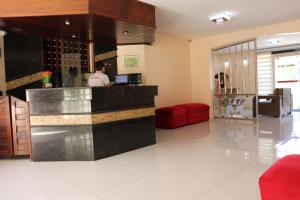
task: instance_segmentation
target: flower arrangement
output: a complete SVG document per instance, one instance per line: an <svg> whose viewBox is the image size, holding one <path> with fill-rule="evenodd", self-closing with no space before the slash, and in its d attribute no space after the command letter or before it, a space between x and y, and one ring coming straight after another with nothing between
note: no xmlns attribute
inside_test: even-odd
<svg viewBox="0 0 300 200"><path fill-rule="evenodd" d="M43 88L52 88L52 83L50 82L52 73L51 71L42 71L41 73L42 79L41 79L43 84Z"/></svg>
<svg viewBox="0 0 300 200"><path fill-rule="evenodd" d="M41 74L42 78L42 82L45 83L50 83L52 72L50 71L42 71Z"/></svg>

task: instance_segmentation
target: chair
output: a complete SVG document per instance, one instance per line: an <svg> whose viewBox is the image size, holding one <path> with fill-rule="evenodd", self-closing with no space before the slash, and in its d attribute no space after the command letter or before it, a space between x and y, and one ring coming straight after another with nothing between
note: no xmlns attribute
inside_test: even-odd
<svg viewBox="0 0 300 200"><path fill-rule="evenodd" d="M202 122L210 120L209 119L209 111L210 107L208 105L199 103L186 103L188 104L184 104L176 105L176 107L180 107L185 109L186 111L186 119L187 125L191 125L193 124Z"/></svg>
<svg viewBox="0 0 300 200"><path fill-rule="evenodd" d="M180 127L185 126L187 122L186 121L186 110L183 108L172 106L174 107L167 107L156 109L155 114L156 112L156 127L159 128L163 128L172 129Z"/></svg>
<svg viewBox="0 0 300 200"><path fill-rule="evenodd" d="M159 128L165 128L172 129L182 127L184 126L202 122L210 120L209 119L209 106L205 104L197 103L187 103L189 104L184 104L176 105L171 107L167 107L156 109L156 127Z"/></svg>
<svg viewBox="0 0 300 200"><path fill-rule="evenodd" d="M291 114L292 110L292 96L291 89L289 88L278 88L274 90L274 95L258 96L258 109L259 115L267 115L276 117L280 117L283 115Z"/></svg>
<svg viewBox="0 0 300 200"><path fill-rule="evenodd" d="M299 200L300 198L300 155L290 155L280 159L260 177L259 182L261 197L262 200Z"/></svg>

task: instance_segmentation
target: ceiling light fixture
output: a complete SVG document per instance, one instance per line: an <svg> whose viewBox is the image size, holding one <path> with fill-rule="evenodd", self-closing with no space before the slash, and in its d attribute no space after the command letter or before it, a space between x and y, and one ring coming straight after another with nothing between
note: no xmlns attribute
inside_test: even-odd
<svg viewBox="0 0 300 200"><path fill-rule="evenodd" d="M124 31L123 33L124 35L128 35L130 33L128 31Z"/></svg>
<svg viewBox="0 0 300 200"><path fill-rule="evenodd" d="M224 64L225 68L228 68L229 66L229 61L227 60L225 60Z"/></svg>
<svg viewBox="0 0 300 200"><path fill-rule="evenodd" d="M222 13L217 15L216 15L209 18L209 20L216 23L217 24L222 24L226 22L231 20L231 14L229 13Z"/></svg>
<svg viewBox="0 0 300 200"><path fill-rule="evenodd" d="M268 42L274 45L275 44L281 43L282 41L282 39L280 38L271 38L273 39L269 39Z"/></svg>
<svg viewBox="0 0 300 200"><path fill-rule="evenodd" d="M71 22L70 21L68 18L66 21L65 19L65 23L68 27L69 26Z"/></svg>
<svg viewBox="0 0 300 200"><path fill-rule="evenodd" d="M296 35L300 34L300 32L292 32L290 33L285 33L277 34L277 36L285 36L292 35Z"/></svg>
<svg viewBox="0 0 300 200"><path fill-rule="evenodd" d="M248 66L248 58L244 58L243 60L243 64L244 68L246 66Z"/></svg>

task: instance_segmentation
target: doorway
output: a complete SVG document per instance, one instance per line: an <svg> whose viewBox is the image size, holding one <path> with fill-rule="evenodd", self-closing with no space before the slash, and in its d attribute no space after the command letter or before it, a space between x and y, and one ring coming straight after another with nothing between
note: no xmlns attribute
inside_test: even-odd
<svg viewBox="0 0 300 200"><path fill-rule="evenodd" d="M275 35L259 36L256 41L257 43L257 70L258 94L263 96L273 94L275 88L290 88L292 97L291 110L294 111L300 112L300 32L293 32L291 33L283 33Z"/></svg>
<svg viewBox="0 0 300 200"><path fill-rule="evenodd" d="M293 111L295 111L300 112L300 52L296 53L296 52L292 54L279 54L274 56L275 74L275 88L291 88L293 99Z"/></svg>

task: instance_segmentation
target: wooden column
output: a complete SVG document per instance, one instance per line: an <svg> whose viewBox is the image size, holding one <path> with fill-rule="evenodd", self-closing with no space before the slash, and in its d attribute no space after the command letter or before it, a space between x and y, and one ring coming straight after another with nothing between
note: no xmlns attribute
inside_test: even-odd
<svg viewBox="0 0 300 200"><path fill-rule="evenodd" d="M10 104L9 97L4 97L0 98L0 156L12 156L13 152L12 139L11 120L10 109Z"/></svg>
<svg viewBox="0 0 300 200"><path fill-rule="evenodd" d="M28 103L20 100L14 97L7 96L0 98L0 156L14 156L12 155L18 156L22 155L23 156L31 155L31 137L29 121L29 110Z"/></svg>

